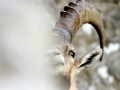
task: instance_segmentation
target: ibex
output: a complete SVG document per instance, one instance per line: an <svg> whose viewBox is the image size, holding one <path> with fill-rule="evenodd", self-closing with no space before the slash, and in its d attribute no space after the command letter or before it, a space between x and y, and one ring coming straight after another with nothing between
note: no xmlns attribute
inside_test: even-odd
<svg viewBox="0 0 120 90"><path fill-rule="evenodd" d="M75 2L70 2L69 5L64 7L64 12L63 10L60 14L61 16L59 20L56 24L55 28L52 30L53 42L54 49L48 51L51 56L52 62L54 69L55 73L60 76L63 76L63 78L68 78L66 79L65 79L68 85L69 89L70 90L77 90L77 89L74 83L74 79L77 74L81 72L80 71L87 67L92 65L93 64L98 60L100 59L100 61L102 60L104 48L104 33L103 31L104 29L102 21L98 12L92 5L88 3L84 0L78 0ZM81 58L77 59L79 60L74 60L75 55L75 51L73 46L71 43L71 42L79 28L86 23L88 23L92 25L96 30L99 36L100 42L100 49L96 49L92 51L86 55Z"/></svg>

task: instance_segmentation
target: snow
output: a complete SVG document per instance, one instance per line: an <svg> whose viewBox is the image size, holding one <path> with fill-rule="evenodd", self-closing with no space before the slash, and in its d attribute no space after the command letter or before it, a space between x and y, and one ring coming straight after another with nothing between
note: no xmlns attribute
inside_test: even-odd
<svg viewBox="0 0 120 90"><path fill-rule="evenodd" d="M88 90L96 90L95 86L91 85L93 86L90 86Z"/></svg>
<svg viewBox="0 0 120 90"><path fill-rule="evenodd" d="M108 67L107 66L103 66L99 68L98 69L97 71L101 78L106 79L108 83L113 83L114 82L114 78L111 74L110 76L108 72Z"/></svg>
<svg viewBox="0 0 120 90"><path fill-rule="evenodd" d="M82 27L83 31L84 32L88 35L91 35L92 33L92 29L93 29L92 25L88 24L84 24Z"/></svg>
<svg viewBox="0 0 120 90"><path fill-rule="evenodd" d="M119 50L120 46L120 44L118 43L110 43L107 48L106 46L104 50L105 52L105 53L109 55L111 53Z"/></svg>
<svg viewBox="0 0 120 90"><path fill-rule="evenodd" d="M113 76L109 76L108 81L110 83L112 83L114 81L114 77Z"/></svg>
<svg viewBox="0 0 120 90"><path fill-rule="evenodd" d="M46 64L47 61L43 58L43 54L45 51L46 47L50 46L50 43L48 44L45 43L47 38L43 37L51 30L52 30L52 25L53 21L48 12L49 12L46 8L42 1L40 1L40 5L34 3L30 3L32 2L28 0L1 0L0 3L0 50L2 50L0 53L0 90L53 90L52 85L54 87L53 83L51 79L47 73Z"/></svg>
<svg viewBox="0 0 120 90"><path fill-rule="evenodd" d="M107 79L109 76L108 71L108 67L107 66L103 66L97 69L99 70L97 70L98 74L104 79Z"/></svg>

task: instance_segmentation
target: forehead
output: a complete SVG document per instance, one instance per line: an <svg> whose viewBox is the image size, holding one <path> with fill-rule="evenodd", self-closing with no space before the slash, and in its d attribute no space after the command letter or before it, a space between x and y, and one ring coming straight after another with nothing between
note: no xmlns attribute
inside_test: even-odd
<svg viewBox="0 0 120 90"><path fill-rule="evenodd" d="M75 51L73 45L68 41L66 41L62 39L57 43L55 43L55 47L56 47L61 51L66 52L71 51Z"/></svg>
<svg viewBox="0 0 120 90"><path fill-rule="evenodd" d="M53 42L54 46L61 50L65 51L70 50L74 51L74 47L73 46L70 42L66 37L67 36L56 34L58 33L53 33Z"/></svg>

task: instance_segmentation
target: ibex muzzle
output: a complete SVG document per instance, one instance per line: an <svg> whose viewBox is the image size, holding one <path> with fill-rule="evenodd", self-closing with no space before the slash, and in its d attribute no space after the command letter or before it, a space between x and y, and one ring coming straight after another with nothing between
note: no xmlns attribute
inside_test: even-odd
<svg viewBox="0 0 120 90"><path fill-rule="evenodd" d="M76 90L74 83L74 79L75 75L79 73L80 71L86 67L90 66L98 60L100 59L100 61L102 60L104 48L104 33L103 31L104 29L102 21L98 12L91 4L89 4L84 0L78 0L75 2L71 2L70 1L69 6L65 6L64 11L63 10L60 14L61 16L55 27L52 32L53 40L53 45L55 48L54 50L50 51L49 51L52 55L52 62L56 62L57 63L52 65L54 65L54 68L57 73L57 74L66 76L70 76L70 90ZM94 50L89 53L83 57L77 60L74 60L75 52L73 45L72 46L71 42L79 28L86 23L88 23L92 25L96 30L99 36L100 42L100 47L102 48Z"/></svg>

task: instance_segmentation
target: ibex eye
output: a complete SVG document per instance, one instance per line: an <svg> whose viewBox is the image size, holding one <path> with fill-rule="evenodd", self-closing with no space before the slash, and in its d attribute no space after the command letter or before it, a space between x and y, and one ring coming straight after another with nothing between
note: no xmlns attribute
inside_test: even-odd
<svg viewBox="0 0 120 90"><path fill-rule="evenodd" d="M69 53L74 59L75 53L73 51L69 51Z"/></svg>

